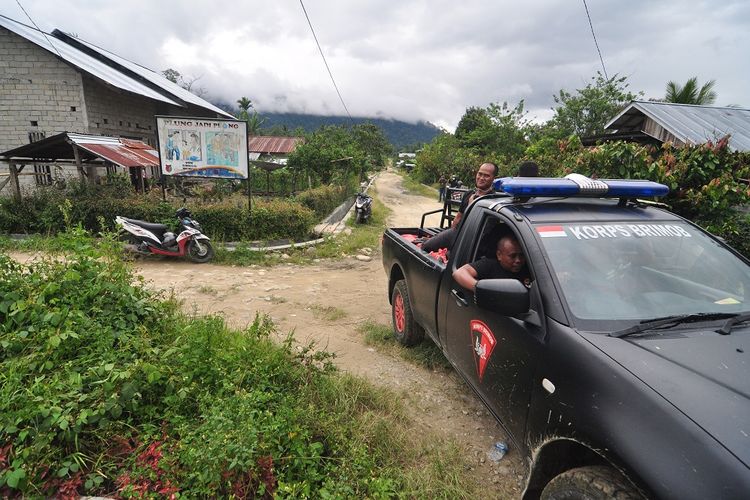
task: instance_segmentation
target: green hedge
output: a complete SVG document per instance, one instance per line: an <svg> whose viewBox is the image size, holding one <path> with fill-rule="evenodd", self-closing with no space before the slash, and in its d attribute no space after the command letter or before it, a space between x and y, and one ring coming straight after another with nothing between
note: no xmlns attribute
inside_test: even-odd
<svg viewBox="0 0 750 500"><path fill-rule="evenodd" d="M744 236L750 225L747 217L737 209L750 203L750 153L731 151L728 146L728 137L704 144L679 147L666 143L658 147L622 141L609 142L593 147L583 147L577 136L565 140L527 148L527 157L538 162L543 176L558 177L574 172L597 178L627 178L652 180L668 185L671 193L659 200L669 205L672 211L700 225L715 234L724 238L735 248L746 256L750 256L750 238Z"/></svg>
<svg viewBox="0 0 750 500"><path fill-rule="evenodd" d="M19 201L9 198L0 199L0 231L10 233L32 233L53 234L64 229L61 207L67 198L71 203L71 223L80 224L86 229L93 232L113 229L115 215L154 222L163 223L176 228L175 210L180 206L162 202L159 193L154 193L146 197L140 196L116 197L105 190L90 188L63 191L53 188L46 188L30 194ZM226 203L197 205L188 207L209 237L224 241L244 241L278 239L282 238L299 239L308 236L317 218L315 212L298 202L292 200L254 201L250 215L246 206L240 207Z"/></svg>
<svg viewBox="0 0 750 500"><path fill-rule="evenodd" d="M353 195L355 191L354 183L351 182L344 186L326 185L304 191L295 197L296 201L314 212L319 218L327 216L329 214L349 197Z"/></svg>

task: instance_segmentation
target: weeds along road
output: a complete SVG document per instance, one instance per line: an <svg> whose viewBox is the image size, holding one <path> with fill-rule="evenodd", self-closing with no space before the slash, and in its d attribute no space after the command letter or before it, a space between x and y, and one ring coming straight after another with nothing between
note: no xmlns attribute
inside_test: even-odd
<svg viewBox="0 0 750 500"><path fill-rule="evenodd" d="M402 399L414 418L415 432L427 439L452 439L466 454L467 474L473 475L499 498L519 498L525 467L513 449L498 465L486 462L486 453L495 441L505 438L504 432L470 390L453 371L431 371L392 354L384 354L366 343L359 327L367 321L390 326L391 321L387 290L387 279L381 263L379 248L373 248L371 262L360 261L351 256L343 256L337 260L326 260L314 265L281 265L270 267L233 267L208 264L198 265L176 260L142 260L136 262L136 269L153 288L173 291L188 312L222 314L231 326L242 327L253 321L256 313L266 313L274 320L282 336L293 330L295 337L302 344L312 341L319 347L336 354L335 362L341 369L364 377L376 384L389 387ZM378 198L393 211L387 223L391 226L418 226L423 212L439 208L436 198L410 195L402 189L400 176L390 172L382 172L376 182Z"/></svg>

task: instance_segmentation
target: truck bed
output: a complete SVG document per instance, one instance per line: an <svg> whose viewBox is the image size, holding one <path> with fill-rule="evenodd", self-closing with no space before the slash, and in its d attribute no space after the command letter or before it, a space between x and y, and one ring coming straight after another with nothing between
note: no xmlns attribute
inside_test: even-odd
<svg viewBox="0 0 750 500"><path fill-rule="evenodd" d="M383 263L390 278L389 289L389 300L395 283L403 278L408 284L415 321L438 343L437 316L437 300L441 279L447 266L447 259L444 252L433 252L428 254L420 249L413 241L413 239L435 234L441 230L438 228L389 228L384 232L382 248Z"/></svg>

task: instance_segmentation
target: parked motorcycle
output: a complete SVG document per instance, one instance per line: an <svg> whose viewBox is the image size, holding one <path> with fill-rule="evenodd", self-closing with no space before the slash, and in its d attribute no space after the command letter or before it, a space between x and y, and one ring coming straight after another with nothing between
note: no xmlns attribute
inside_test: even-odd
<svg viewBox="0 0 750 500"><path fill-rule="evenodd" d="M120 235L122 239L130 243L127 248L143 255L153 254L180 257L186 257L194 263L206 263L214 257L214 251L208 237L203 234L200 224L192 218L191 213L185 208L181 208L176 211L176 217L180 221L179 234L175 235L166 225L148 222L116 216L115 222L120 228Z"/></svg>
<svg viewBox="0 0 750 500"><path fill-rule="evenodd" d="M362 192L357 194L355 202L355 219L357 223L365 223L370 218L372 210L372 198L368 195Z"/></svg>

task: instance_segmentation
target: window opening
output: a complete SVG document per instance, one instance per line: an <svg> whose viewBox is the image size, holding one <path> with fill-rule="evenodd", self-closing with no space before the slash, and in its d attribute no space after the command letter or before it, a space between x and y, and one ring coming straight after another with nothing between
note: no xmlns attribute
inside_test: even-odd
<svg viewBox="0 0 750 500"><path fill-rule="evenodd" d="M51 185L53 182L50 166L48 165L38 165L34 164L34 175L35 181L37 185Z"/></svg>

